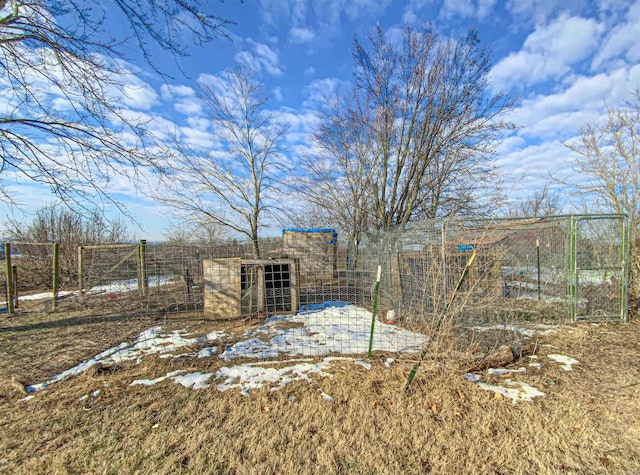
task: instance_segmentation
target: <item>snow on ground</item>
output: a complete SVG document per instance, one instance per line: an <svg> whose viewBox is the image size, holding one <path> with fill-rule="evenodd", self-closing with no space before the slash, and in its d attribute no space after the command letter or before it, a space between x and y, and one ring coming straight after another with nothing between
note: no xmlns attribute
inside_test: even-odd
<svg viewBox="0 0 640 475"><path fill-rule="evenodd" d="M476 384L483 389L498 393L505 397L512 399L515 405L518 401L531 401L536 397L541 397L547 394L538 390L538 389L523 382L515 381L508 379L504 382L509 386L514 386L511 388L506 388L502 386L491 385L480 381Z"/></svg>
<svg viewBox="0 0 640 475"><path fill-rule="evenodd" d="M221 358L227 361L240 357L253 358L275 358L281 355L323 356L331 353L354 354L368 352L372 315L367 309L340 302L327 302L319 305L311 305L308 309L293 316L275 316L267 319L261 327L244 332L247 339L228 348L222 353ZM427 337L399 327L395 325L376 321L373 342L373 351L408 352L417 352L427 341Z"/></svg>
<svg viewBox="0 0 640 475"><path fill-rule="evenodd" d="M506 379L504 382L509 388L502 386L489 384L482 381L483 375L476 373L467 373L463 377L471 382L476 383L483 389L495 392L513 400L514 404L519 401L530 401L536 397L546 396L545 394L534 387L523 382ZM567 371L572 371L572 365L579 364L579 361L566 355L554 354L548 354L547 357L556 362L562 364L562 368ZM512 373L522 373L526 372L526 367L521 367L517 369L499 368L490 368L486 371L487 375L494 376L501 376ZM543 366L537 361L538 357L534 355L529 356L530 361L528 366L539 369Z"/></svg>
<svg viewBox="0 0 640 475"><path fill-rule="evenodd" d="M192 337L186 330L165 332L158 326L145 330L132 342L123 342L64 372L43 383L28 386L26 390L33 392L77 374L99 363L107 365L129 361L140 362L145 355L158 354L162 357L211 357L216 355L227 363L236 358L262 358L273 359L286 355L307 357L285 360L263 361L221 367L216 373L187 372L183 370L174 371L154 379L133 380L132 385L153 385L169 379L188 388L203 389L210 387L212 379L218 381L216 388L220 391L238 389L242 395L248 395L251 390L267 386L274 392L294 381L312 382L312 378L333 377L328 371L336 361L349 361L367 370L372 367L370 362L351 357L326 356L330 353L363 354L368 352L372 314L365 309L341 302L331 302L312 306L294 316L274 316L267 319L263 325L245 332L243 339L218 354L218 349L210 344L225 335L225 330ZM415 352L428 342L427 336L376 320L372 349L393 352ZM470 373L464 377L485 390L493 391L513 400L514 404L519 401L529 401L546 394L523 382L507 379L503 382L508 387L484 383L482 374ZM546 325L530 325L525 329L514 326L497 325L492 327L477 327L478 332L493 329L517 331L526 334L555 332L558 327ZM549 354L549 358L561 364L566 371L579 361L564 355ZM526 372L526 367L515 369L488 369L486 374L493 377ZM174 356L175 351L189 347L191 351ZM328 401L333 398L320 389L319 395ZM384 365L388 368L394 363L393 358L387 358ZM529 366L541 367L539 363L530 362ZM321 361L313 361L317 356L325 356Z"/></svg>
<svg viewBox="0 0 640 475"><path fill-rule="evenodd" d="M108 284L95 286L85 292L86 295L93 295L105 293L120 293L133 291L138 289L138 278L126 280L116 281ZM149 276L148 281L149 287L157 287L176 283L179 277L167 275L161 276ZM27 295L19 295L19 301L26 301L48 299L52 299L52 292L44 292L40 293ZM72 291L59 290L57 294L58 298L62 298L70 296L78 296L78 290ZM7 302L1 301L0 305L5 305Z"/></svg>
<svg viewBox="0 0 640 475"><path fill-rule="evenodd" d="M163 332L161 327L157 326L140 333L133 343L123 342L118 345L100 353L92 358L55 376L46 382L36 384L26 387L27 391L37 391L45 388L51 384L79 374L99 363L107 365L130 361L140 362L143 356L159 353L164 356L172 356L173 351L192 345L200 345L205 347L200 351L210 347L204 346L210 341L216 341L224 332L215 332L196 338L187 338L183 336L185 330L174 331L168 334Z"/></svg>
<svg viewBox="0 0 640 475"><path fill-rule="evenodd" d="M515 405L519 401L532 401L533 398L545 396L545 393L526 383L519 381L514 381L510 379L505 379L504 383L507 387L500 385L494 385L482 381L483 375L476 373L468 373L463 376L468 381L476 384L481 388L501 395L512 400ZM503 376L512 373L522 373L526 372L526 367L521 367L517 369L499 368L491 368L487 369L486 374L490 376Z"/></svg>
<svg viewBox="0 0 640 475"><path fill-rule="evenodd" d="M540 335L542 336L556 333L563 327L558 325L537 324L515 325L509 325L497 324L499 325L483 326L476 326L472 329L478 332L485 332L494 330L501 331L509 331L520 334L526 337L531 337L536 335Z"/></svg>
<svg viewBox="0 0 640 475"><path fill-rule="evenodd" d="M250 358L274 358L284 355L325 356L330 353L355 354L368 352L372 314L365 309L340 302L331 302L320 305L314 305L294 316L276 316L269 318L259 327L245 332L245 339L225 349L218 357L227 362L239 357ZM30 392L42 389L53 383L78 374L99 363L107 365L127 361L140 362L145 355L158 354L162 357L180 357L172 352L188 346L193 350L190 356L209 357L217 355L217 348L208 344L225 335L224 331L214 332L198 337L188 338L184 329L165 334L161 327L154 327L139 334L134 343L124 342L44 382L27 387ZM268 384L272 390L278 390L293 381L303 380L310 382L311 376L322 377L330 376L325 371L336 361L351 361L367 370L371 368L371 363L354 358L332 356L315 363L312 357L281 361L264 361L223 367L215 375L215 380L223 380L216 386L221 392L237 387L243 395L251 390ZM418 351L428 340L426 336L403 329L398 326L375 321L372 350L377 351L405 352ZM194 389L207 388L213 373L190 373L176 371L155 379L136 380L132 384L152 385L168 379ZM385 363L388 368L394 361L390 357Z"/></svg>
<svg viewBox="0 0 640 475"><path fill-rule="evenodd" d="M555 354L548 354L547 357L557 362L562 364L562 368L566 371L571 371L574 364L579 364L579 361L571 357L565 355Z"/></svg>
<svg viewBox="0 0 640 475"><path fill-rule="evenodd" d="M117 281L102 285L95 286L85 292L87 295L91 295L105 293L116 293L133 291L138 289L138 281L137 277L132 279ZM154 276L148 276L148 287L156 287L173 284L178 281L179 277L168 275Z"/></svg>

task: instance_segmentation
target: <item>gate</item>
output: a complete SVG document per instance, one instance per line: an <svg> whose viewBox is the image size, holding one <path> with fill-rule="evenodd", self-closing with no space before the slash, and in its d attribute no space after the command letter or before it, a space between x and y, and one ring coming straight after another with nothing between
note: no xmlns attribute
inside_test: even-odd
<svg viewBox="0 0 640 475"><path fill-rule="evenodd" d="M602 320L627 321L629 235L628 220L625 215L592 215L571 217L569 247L569 278L570 310L572 320Z"/></svg>

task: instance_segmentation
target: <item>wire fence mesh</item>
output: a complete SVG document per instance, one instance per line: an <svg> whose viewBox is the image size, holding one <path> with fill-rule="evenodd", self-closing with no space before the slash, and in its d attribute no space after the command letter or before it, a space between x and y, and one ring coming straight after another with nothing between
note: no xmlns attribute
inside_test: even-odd
<svg viewBox="0 0 640 475"><path fill-rule="evenodd" d="M220 327L235 329L219 346L217 354L223 359L305 355L354 354L375 351L414 354L444 325L463 328L531 322L563 322L579 319L604 318L624 321L626 315L628 248L627 218L617 215L602 215L498 220L434 220L412 223L394 230L367 234L357 249L350 247L330 229L285 230L282 237L261 241L260 259L255 257L250 244L238 241L201 244L140 243L83 247L71 251L61 250L66 259L59 294L61 309L90 309L94 314L134 316L195 314ZM47 246L15 245L13 260L18 269L18 288L33 291L51 288L51 256ZM374 290L378 265L381 269L378 304L373 315Z"/></svg>

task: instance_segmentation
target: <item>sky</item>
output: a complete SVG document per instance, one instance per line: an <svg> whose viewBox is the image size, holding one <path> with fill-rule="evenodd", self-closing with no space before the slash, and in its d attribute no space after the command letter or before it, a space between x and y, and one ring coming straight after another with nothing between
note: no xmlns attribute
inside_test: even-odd
<svg viewBox="0 0 640 475"><path fill-rule="evenodd" d="M389 39L399 34L406 23L432 22L442 35L459 38L470 28L477 29L482 45L492 48L494 61L491 73L491 87L496 91L506 91L519 100L509 118L519 127L501 140L496 159L505 180L506 190L511 200L528 197L542 188L549 173L570 174L575 156L561 143L576 136L580 127L601 118L606 106L622 105L640 85L640 1L603 0L599 2L580 0L408 0L228 0L208 3L213 13L237 23L228 27L229 39L219 38L206 46L190 48L190 57L179 60L180 72L173 58L159 54L153 58L159 68L174 77L162 78L131 48L127 58L132 72L126 79L129 83L121 102L132 112L148 119L150 128L161 136L175 129L186 143L203 146L212 143L211 124L195 97L199 82L215 80L225 70L240 64L253 69L271 96L269 107L280 112L290 127L287 138L292 154L309 144L319 98L337 84L352 79L353 61L351 55L354 35L361 39L379 23ZM167 209L142 195L122 176L111 181L109 192L125 204L140 226L131 225L136 238L163 239L172 220ZM48 190L25 183L16 183L12 186L23 206L18 215L28 215L41 205L55 203ZM6 204L0 204L0 221L11 213ZM273 226L267 233L277 233ZM118 31L115 23L110 31Z"/></svg>

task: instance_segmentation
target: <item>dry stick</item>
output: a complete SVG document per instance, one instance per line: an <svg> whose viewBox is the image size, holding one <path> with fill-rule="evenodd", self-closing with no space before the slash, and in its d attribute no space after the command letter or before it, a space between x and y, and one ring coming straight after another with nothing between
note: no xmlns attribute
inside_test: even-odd
<svg viewBox="0 0 640 475"><path fill-rule="evenodd" d="M436 324L436 330L439 329L462 284L475 258L477 250L477 247L476 247L467 262L454 290L441 315ZM407 379L404 389L406 391L414 378L427 352L426 345L420 355L420 357L413 367Z"/></svg>

